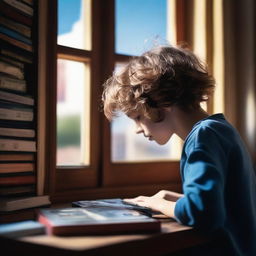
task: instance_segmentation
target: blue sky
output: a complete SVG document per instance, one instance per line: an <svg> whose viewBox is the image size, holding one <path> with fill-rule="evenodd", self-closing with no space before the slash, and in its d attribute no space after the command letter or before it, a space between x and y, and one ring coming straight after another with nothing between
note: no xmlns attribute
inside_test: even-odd
<svg viewBox="0 0 256 256"><path fill-rule="evenodd" d="M145 50L153 45L155 41L158 43L164 42L166 35L166 0L116 0L116 52L124 54L135 55L141 54ZM79 20L80 12L81 0L58 0L59 20L59 35L69 32L75 22Z"/></svg>

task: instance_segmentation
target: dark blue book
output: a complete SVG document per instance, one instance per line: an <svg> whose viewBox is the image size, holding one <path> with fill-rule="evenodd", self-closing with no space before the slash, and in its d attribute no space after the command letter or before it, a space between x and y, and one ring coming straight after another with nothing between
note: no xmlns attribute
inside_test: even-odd
<svg viewBox="0 0 256 256"><path fill-rule="evenodd" d="M45 226L37 221L31 220L26 220L28 221L14 222L15 223L0 224L0 236L3 236L11 238L16 238L24 236L34 235L45 234Z"/></svg>

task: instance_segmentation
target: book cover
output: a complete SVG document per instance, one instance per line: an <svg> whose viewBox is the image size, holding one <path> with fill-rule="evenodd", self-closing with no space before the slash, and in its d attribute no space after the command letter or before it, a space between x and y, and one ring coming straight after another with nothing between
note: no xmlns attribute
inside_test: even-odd
<svg viewBox="0 0 256 256"><path fill-rule="evenodd" d="M36 152L36 141L26 140L10 139L0 138L0 151L13 151L30 152Z"/></svg>
<svg viewBox="0 0 256 256"><path fill-rule="evenodd" d="M32 26L33 21L32 17L25 15L6 3L3 2L5 1L0 1L0 5L1 13L14 20L23 24L30 26Z"/></svg>
<svg viewBox="0 0 256 256"><path fill-rule="evenodd" d="M0 212L5 212L31 208L37 207L48 206L51 204L48 195L44 195L42 196L22 197L9 198L5 199L6 198L1 199L0 204Z"/></svg>
<svg viewBox="0 0 256 256"><path fill-rule="evenodd" d="M126 209L135 210L140 212L146 215L151 217L155 214L158 213L153 211L149 208L131 204L129 204L121 199L119 198L113 198L111 199L105 199L89 200L85 200L72 202L72 206L75 207L81 207L85 208L90 207L108 207L112 209Z"/></svg>
<svg viewBox="0 0 256 256"><path fill-rule="evenodd" d="M89 207L85 208L75 207L71 208L44 209L40 209L38 213L38 220L46 226L47 234L60 235L92 235L107 234L134 233L159 232L161 228L161 223L157 220L143 214L135 210L119 208L99 207Z"/></svg>
<svg viewBox="0 0 256 256"><path fill-rule="evenodd" d="M0 59L0 70L1 72L6 74L9 75L14 76L16 78L20 79L24 79L24 70L18 67L8 63L4 61L1 61Z"/></svg>
<svg viewBox="0 0 256 256"><path fill-rule="evenodd" d="M14 93L15 92L4 91L0 89L0 100L8 101L21 104L32 106L34 105L34 99L29 95Z"/></svg>
<svg viewBox="0 0 256 256"><path fill-rule="evenodd" d="M18 238L18 237L34 235L45 234L45 226L39 222L38 221L30 220L25 220L27 221L22 221L11 223L4 224L0 224L0 236L4 236L10 238Z"/></svg>
<svg viewBox="0 0 256 256"><path fill-rule="evenodd" d="M26 92L27 90L27 84L25 80L22 80L8 77L0 74L0 88L5 89L21 92Z"/></svg>

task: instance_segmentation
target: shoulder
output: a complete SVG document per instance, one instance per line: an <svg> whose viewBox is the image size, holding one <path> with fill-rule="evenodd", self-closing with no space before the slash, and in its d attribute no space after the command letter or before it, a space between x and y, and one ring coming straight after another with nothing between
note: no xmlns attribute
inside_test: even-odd
<svg viewBox="0 0 256 256"><path fill-rule="evenodd" d="M214 148L221 146L222 147L228 147L231 141L233 140L232 137L237 136L237 134L234 128L225 118L222 114L216 114L202 120L195 124L193 128L187 137L185 141L184 146L187 150L193 150L197 148L203 148L207 147Z"/></svg>

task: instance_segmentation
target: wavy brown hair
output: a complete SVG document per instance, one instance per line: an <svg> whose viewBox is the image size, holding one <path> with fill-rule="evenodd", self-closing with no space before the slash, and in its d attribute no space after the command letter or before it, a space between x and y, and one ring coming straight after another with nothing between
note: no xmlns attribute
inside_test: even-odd
<svg viewBox="0 0 256 256"><path fill-rule="evenodd" d="M212 93L215 86L215 80L209 73L206 66L200 61L198 57L188 50L183 48L168 46L160 46L144 53L138 57L133 57L127 65L117 72L104 83L104 89L102 98L105 116L110 120L115 116L118 111L128 114L135 111L141 113L150 119L156 122L162 120L163 116L161 110L165 107L170 107L175 105L185 110L193 109L199 107L201 102L207 101Z"/></svg>

